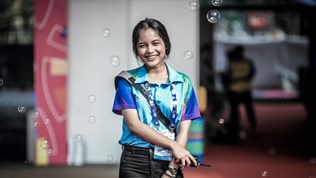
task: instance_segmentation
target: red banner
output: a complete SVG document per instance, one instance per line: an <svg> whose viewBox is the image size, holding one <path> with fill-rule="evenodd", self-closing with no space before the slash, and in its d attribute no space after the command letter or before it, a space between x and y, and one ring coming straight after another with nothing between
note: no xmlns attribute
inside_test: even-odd
<svg viewBox="0 0 316 178"><path fill-rule="evenodd" d="M67 95L66 97L67 81L67 17L66 13L67 5L67 1L63 0L34 0L35 12L35 59L34 68L35 82L36 110L33 115L36 128L36 144L35 165L67 164L67 148L66 123L67 119L66 111Z"/></svg>

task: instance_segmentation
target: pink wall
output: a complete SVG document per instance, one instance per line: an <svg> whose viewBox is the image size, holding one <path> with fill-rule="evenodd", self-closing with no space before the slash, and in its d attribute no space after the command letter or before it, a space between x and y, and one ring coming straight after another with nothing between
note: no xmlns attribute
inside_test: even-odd
<svg viewBox="0 0 316 178"><path fill-rule="evenodd" d="M67 1L63 0L34 0L35 12L35 26L34 30L35 36L35 43L34 47L35 52L34 67L35 94L36 110L34 113L34 122L36 122L35 132L36 144L35 164L40 165L67 164L67 150L66 131L67 115L66 111L67 101L67 48Z"/></svg>

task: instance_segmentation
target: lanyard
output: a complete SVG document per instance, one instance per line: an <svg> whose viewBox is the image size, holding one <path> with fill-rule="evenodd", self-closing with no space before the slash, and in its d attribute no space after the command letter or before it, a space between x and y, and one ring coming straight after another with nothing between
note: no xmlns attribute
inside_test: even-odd
<svg viewBox="0 0 316 178"><path fill-rule="evenodd" d="M159 125L158 113L158 109L154 101L153 102L153 97L149 82L147 82L145 83L146 93L148 98L152 113L152 116L154 120L154 124L157 129L160 124ZM177 112L177 97L175 89L175 85L173 84L171 84L171 88L172 102L172 112L171 121L169 127L172 130L176 129L175 128L175 126L173 122L175 121Z"/></svg>

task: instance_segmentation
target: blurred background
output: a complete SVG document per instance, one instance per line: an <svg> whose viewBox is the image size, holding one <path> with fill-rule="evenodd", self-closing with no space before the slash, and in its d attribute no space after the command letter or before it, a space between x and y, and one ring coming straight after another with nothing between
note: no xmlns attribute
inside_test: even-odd
<svg viewBox="0 0 316 178"><path fill-rule="evenodd" d="M112 99L114 94L113 77L121 70L137 66L131 51L131 29L136 22L148 16L157 17L167 26L174 46L170 63L181 71L186 71L192 79L199 96L200 105L203 118L193 124L188 149L199 156L202 161L212 164L212 168L188 168L185 172L186 177L198 178L209 177L220 178L237 177L293 177L316 178L316 159L315 86L315 69L316 55L314 18L316 7L316 0L202 0L198 1L182 0L163 1L153 0L128 0L124 1L98 0L89 1L81 0L0 0L0 173L1 177L23 177L27 174L31 177L117 177L120 148L117 142L120 135L120 117L114 116L111 112ZM254 108L257 118L259 134L252 138L244 107L240 106L241 114L240 120L242 129L238 135L240 142L232 143L226 140L226 124L230 119L230 105L222 75L228 68L227 52L238 45L242 45L246 56L253 61L256 67L256 75L253 81ZM200 89L204 78L203 86L207 89L207 93Z"/></svg>

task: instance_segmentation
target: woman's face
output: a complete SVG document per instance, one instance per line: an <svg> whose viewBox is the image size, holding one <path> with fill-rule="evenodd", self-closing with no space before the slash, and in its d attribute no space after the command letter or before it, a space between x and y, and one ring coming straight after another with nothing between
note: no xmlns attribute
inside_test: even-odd
<svg viewBox="0 0 316 178"><path fill-rule="evenodd" d="M137 51L139 56L142 61L147 67L148 68L157 68L164 64L165 54L166 48L164 43L162 39L158 34L156 31L151 28L147 28L149 29L141 30L139 33L139 39L137 45Z"/></svg>

